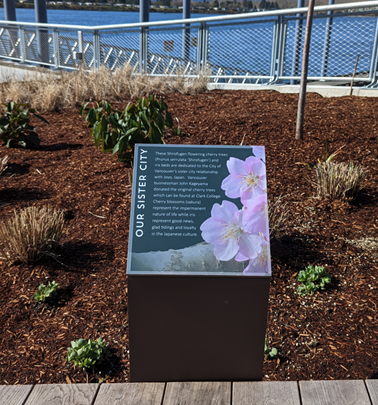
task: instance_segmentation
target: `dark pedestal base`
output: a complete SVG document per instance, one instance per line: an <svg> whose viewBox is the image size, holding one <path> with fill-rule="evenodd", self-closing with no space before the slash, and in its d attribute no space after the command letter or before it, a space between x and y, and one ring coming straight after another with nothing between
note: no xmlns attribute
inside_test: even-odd
<svg viewBox="0 0 378 405"><path fill-rule="evenodd" d="M128 277L128 290L130 341L130 378L131 382L186 381L214 381L261 380L262 376L263 355L266 324L270 277L226 276L169 276L133 275Z"/></svg>

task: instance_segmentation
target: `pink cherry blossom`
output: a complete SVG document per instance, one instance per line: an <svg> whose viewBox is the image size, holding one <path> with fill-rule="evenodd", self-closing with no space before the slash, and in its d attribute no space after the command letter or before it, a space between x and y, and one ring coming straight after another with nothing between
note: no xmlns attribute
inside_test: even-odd
<svg viewBox="0 0 378 405"><path fill-rule="evenodd" d="M246 205L247 201L256 197L266 192L266 184L265 165L259 158L251 156L244 161L232 157L227 161L227 165L230 175L223 180L221 187L225 192L226 196L230 198L241 198L242 205Z"/></svg>
<svg viewBox="0 0 378 405"><path fill-rule="evenodd" d="M243 219L246 224L248 224L248 228L251 232L256 233L262 233L265 235L269 235L268 218L268 205L267 196L265 193L260 195L256 198L252 200L247 200L244 208Z"/></svg>
<svg viewBox="0 0 378 405"><path fill-rule="evenodd" d="M261 237L261 250L258 254L256 258L249 260L248 266L244 269L243 273L270 273L270 267L269 265L270 261L270 254L269 243L265 237Z"/></svg>
<svg viewBox="0 0 378 405"><path fill-rule="evenodd" d="M261 237L257 234L250 232L248 225L243 222L243 210L239 210L235 204L229 201L222 201L222 205L214 204L211 211L211 217L202 223L200 228L202 232L202 238L208 243L214 245L214 254L217 260L226 261L230 260L239 254L246 260L256 258L261 250Z"/></svg>
<svg viewBox="0 0 378 405"><path fill-rule="evenodd" d="M265 150L264 146L253 146L252 149L252 151L255 157L259 158L261 160L265 163Z"/></svg>

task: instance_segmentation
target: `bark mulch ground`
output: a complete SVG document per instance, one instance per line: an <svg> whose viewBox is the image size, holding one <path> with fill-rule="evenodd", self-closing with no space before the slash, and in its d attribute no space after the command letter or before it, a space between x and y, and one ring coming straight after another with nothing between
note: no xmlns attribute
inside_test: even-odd
<svg viewBox="0 0 378 405"><path fill-rule="evenodd" d="M197 95L167 95L166 101L173 116L178 117L183 130L180 136L166 135L167 143L184 144L237 145L244 139L244 144L265 145L267 157L268 199L282 195L290 211L285 230L272 257L272 271L267 331L268 346L278 348L278 358L264 361L263 380L358 379L372 378L378 371L378 314L377 310L378 266L378 168L377 124L378 98L324 98L313 93L307 96L304 142L294 140L298 96L273 92L213 91ZM89 373L88 381L126 382L129 376L127 283L126 270L131 191L127 166L96 148L89 136L90 131L76 109L43 114L51 125L37 121L42 146L39 150L0 149L0 156L9 155L9 168L0 179L1 219L9 218L15 209L30 206L50 206L65 210L65 233L57 252L60 263L48 256L30 265L0 263L0 384L87 382L87 374L66 363L67 350L72 340L102 337L111 346L112 358L100 368ZM340 201L329 202L316 199L310 171L304 164L324 158L326 138L332 152L345 145L336 161L353 161L367 168L367 181L357 200L351 203ZM332 276L332 287L309 298L296 295L296 274L310 264L324 265ZM55 302L39 305L31 298L38 286L54 280L62 286Z"/></svg>

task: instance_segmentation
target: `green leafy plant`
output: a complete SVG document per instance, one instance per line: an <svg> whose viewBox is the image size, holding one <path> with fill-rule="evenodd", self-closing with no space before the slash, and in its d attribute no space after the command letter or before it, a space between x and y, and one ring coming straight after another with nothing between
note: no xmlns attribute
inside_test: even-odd
<svg viewBox="0 0 378 405"><path fill-rule="evenodd" d="M6 147L19 146L26 148L31 146L38 147L40 146L40 141L37 132L37 127L30 125L30 113L42 121L48 124L48 121L42 117L36 114L34 109L30 108L29 104L23 103L18 103L10 102L8 103L4 103L4 108L0 115L0 138Z"/></svg>
<svg viewBox="0 0 378 405"><path fill-rule="evenodd" d="M344 145L335 152L331 154L329 152L329 144L327 139L325 139L325 156L323 161L320 161L322 160L318 159L317 163L313 164L314 163L306 163L305 165L310 169L314 169L317 164L320 163L325 162L323 163L328 163L332 161L341 151L345 146L346 145Z"/></svg>
<svg viewBox="0 0 378 405"><path fill-rule="evenodd" d="M42 284L38 287L37 292L33 295L33 299L34 299L40 302L45 302L47 298L48 298L57 294L57 291L60 287L60 285L54 281L50 282L52 283L49 282L47 286L46 286Z"/></svg>
<svg viewBox="0 0 378 405"><path fill-rule="evenodd" d="M278 354L278 350L275 348L271 348L267 346L267 339L265 339L264 350L264 355L265 359L270 360L275 358Z"/></svg>
<svg viewBox="0 0 378 405"><path fill-rule="evenodd" d="M103 338L99 338L95 341L90 339L87 341L84 339L80 339L71 342L71 346L68 350L68 354L67 359L70 362L74 362L74 366L81 368L86 370L92 367L96 364L101 364L108 357L109 353L109 348L102 339Z"/></svg>
<svg viewBox="0 0 378 405"><path fill-rule="evenodd" d="M297 293L302 296L312 295L319 290L325 290L327 284L331 283L331 279L330 275L323 266L311 266L306 267L306 269L299 272L297 280L303 284L297 287Z"/></svg>
<svg viewBox="0 0 378 405"><path fill-rule="evenodd" d="M36 207L30 207L22 209L18 212L14 211L14 217L5 222L0 222L0 251L3 255L3 258L10 262L19 261L26 263L34 261L43 254L51 256L50 252L56 248L60 239L63 234L64 222L64 216L63 212L49 207L44 207L40 209Z"/></svg>
<svg viewBox="0 0 378 405"><path fill-rule="evenodd" d="M85 119L88 123L88 126L92 128L91 135L97 148L101 145L103 151L118 155L118 161L127 161L132 159L133 147L136 143L147 143L164 144L164 128L171 128L175 133L180 134L180 127L175 128L166 103L161 98L160 102L155 98L155 94L148 97L141 97L136 104L129 103L124 110L113 109L112 105L107 101L94 102L95 107L88 110ZM87 103L79 110L83 117L89 103Z"/></svg>

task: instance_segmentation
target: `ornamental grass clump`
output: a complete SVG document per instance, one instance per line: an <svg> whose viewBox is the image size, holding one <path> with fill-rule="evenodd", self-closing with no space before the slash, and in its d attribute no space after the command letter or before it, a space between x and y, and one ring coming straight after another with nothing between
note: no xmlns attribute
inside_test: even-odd
<svg viewBox="0 0 378 405"><path fill-rule="evenodd" d="M306 165L310 170L314 170L315 176L315 182L317 189L317 197L332 200L340 199L343 200L353 200L361 189L364 178L365 179L366 175L364 168L359 165L355 165L352 160L348 163L339 163L332 161L342 150L346 146L344 145L332 154L329 154L329 148L328 141L326 138L325 143L325 157L324 161L319 160L315 165L307 163Z"/></svg>
<svg viewBox="0 0 378 405"><path fill-rule="evenodd" d="M317 195L319 198L323 198L331 200L339 199L348 200L353 200L361 189L363 181L367 175L364 170L360 165L355 165L352 161L348 163L340 163L329 161L320 162L314 167L317 189Z"/></svg>
<svg viewBox="0 0 378 405"><path fill-rule="evenodd" d="M24 263L32 262L44 255L51 255L51 253L58 245L58 243L63 234L64 222L63 212L49 207L45 207L41 209L34 207L28 207L18 212L14 211L14 217L5 222L0 222L0 251L4 259L10 262L20 261Z"/></svg>
<svg viewBox="0 0 378 405"><path fill-rule="evenodd" d="M269 201L268 212L269 227L269 231L270 239L276 238L280 234L284 231L286 227L285 223L288 217L289 213L287 206L287 204L282 202L282 196L280 196L271 201Z"/></svg>

